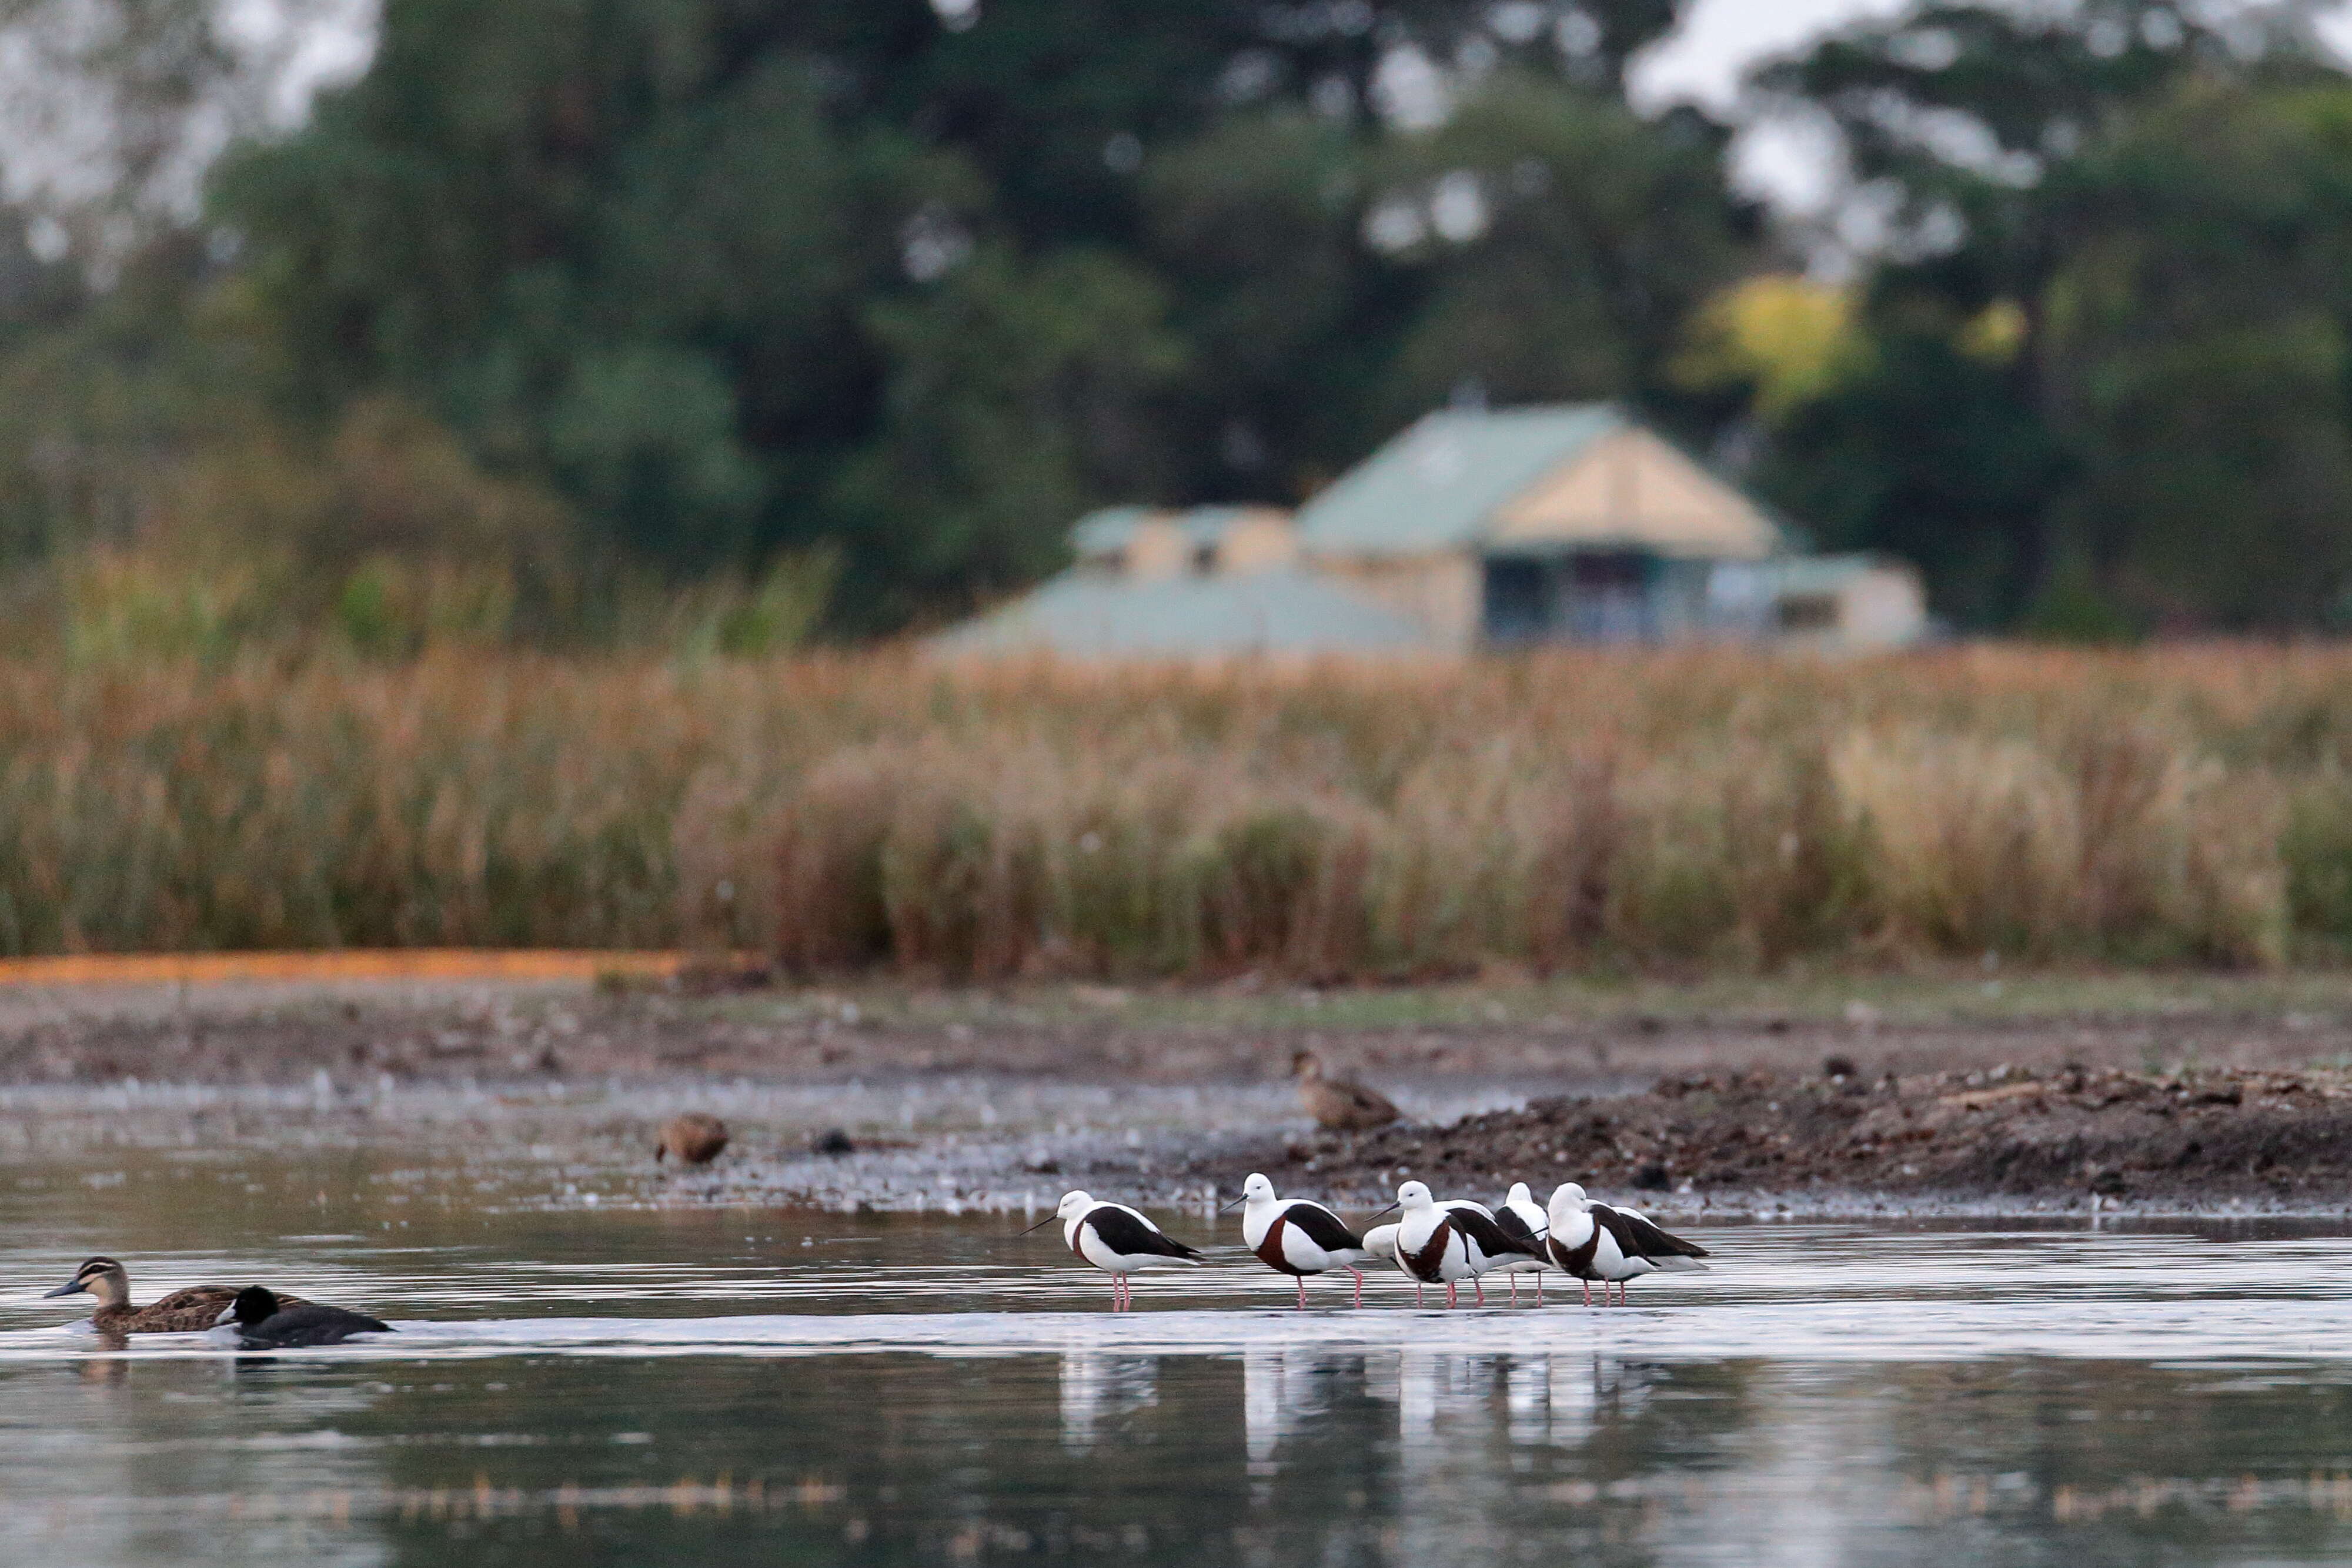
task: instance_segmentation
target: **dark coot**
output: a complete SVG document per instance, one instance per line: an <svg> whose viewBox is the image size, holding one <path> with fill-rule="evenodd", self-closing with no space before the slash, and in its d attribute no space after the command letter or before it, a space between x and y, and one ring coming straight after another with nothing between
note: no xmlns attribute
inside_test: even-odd
<svg viewBox="0 0 2352 1568"><path fill-rule="evenodd" d="M282 1308L278 1297L266 1287L255 1286L242 1290L218 1321L223 1324L235 1324L242 1348L292 1348L338 1343L355 1334L395 1332L379 1319L337 1307L311 1304Z"/></svg>

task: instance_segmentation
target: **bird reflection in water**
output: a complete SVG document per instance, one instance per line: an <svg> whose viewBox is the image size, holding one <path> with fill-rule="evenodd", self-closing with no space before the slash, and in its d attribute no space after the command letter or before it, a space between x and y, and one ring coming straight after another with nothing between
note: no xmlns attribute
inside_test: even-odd
<svg viewBox="0 0 2352 1568"><path fill-rule="evenodd" d="M1061 1354L1059 1384L1063 1446L1080 1452L1094 1448L1100 1427L1107 1421L1158 1404L1158 1366L1157 1358L1111 1354L1092 1350L1069 1350Z"/></svg>
<svg viewBox="0 0 2352 1568"><path fill-rule="evenodd" d="M1271 1473L1277 1446L1283 1438L1297 1432L1305 1422L1328 1412L1331 1375L1337 1357L1305 1347L1254 1346L1245 1351L1244 1360L1244 1410L1245 1448L1252 1475Z"/></svg>

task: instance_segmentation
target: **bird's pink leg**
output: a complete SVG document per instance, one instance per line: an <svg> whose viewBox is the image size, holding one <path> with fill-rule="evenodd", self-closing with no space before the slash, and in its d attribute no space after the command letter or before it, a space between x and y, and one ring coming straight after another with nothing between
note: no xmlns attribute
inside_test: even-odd
<svg viewBox="0 0 2352 1568"><path fill-rule="evenodd" d="M1354 1279L1354 1294L1353 1306L1360 1308L1361 1304L1361 1296L1364 1277L1360 1270L1350 1269L1349 1271Z"/></svg>
<svg viewBox="0 0 2352 1568"><path fill-rule="evenodd" d="M1537 1303L1540 1307L1544 1302L1544 1279L1542 1270L1538 1270L1537 1274L1537 1283L1536 1287Z"/></svg>
<svg viewBox="0 0 2352 1568"><path fill-rule="evenodd" d="M1303 1275L1297 1279L1297 1310L1305 1310L1307 1304Z"/></svg>
<svg viewBox="0 0 2352 1568"><path fill-rule="evenodd" d="M1482 1280L1474 1277L1474 1290L1477 1305L1483 1308L1484 1304Z"/></svg>
<svg viewBox="0 0 2352 1568"><path fill-rule="evenodd" d="M1449 1310L1454 1309L1457 1302L1457 1283L1454 1281L1446 1281L1446 1305Z"/></svg>
<svg viewBox="0 0 2352 1568"><path fill-rule="evenodd" d="M1591 1305L1589 1281L1582 1281L1583 1304L1589 1309Z"/></svg>
<svg viewBox="0 0 2352 1568"><path fill-rule="evenodd" d="M1516 1272L1509 1277L1510 1295L1510 1304L1516 1308L1517 1302L1517 1281Z"/></svg>
<svg viewBox="0 0 2352 1568"><path fill-rule="evenodd" d="M1423 1284L1417 1281L1416 1285L1416 1304L1417 1308L1424 1305L1423 1291Z"/></svg>

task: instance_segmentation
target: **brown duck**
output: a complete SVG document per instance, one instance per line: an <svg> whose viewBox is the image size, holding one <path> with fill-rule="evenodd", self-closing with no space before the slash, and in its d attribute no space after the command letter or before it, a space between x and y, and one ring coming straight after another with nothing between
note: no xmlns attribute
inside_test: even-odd
<svg viewBox="0 0 2352 1568"><path fill-rule="evenodd" d="M1351 1080L1326 1078L1319 1059L1310 1051L1299 1051L1294 1057L1293 1067L1301 1103L1320 1127L1335 1130L1369 1130L1396 1122L1400 1113L1396 1106L1381 1093Z"/></svg>
<svg viewBox="0 0 2352 1568"><path fill-rule="evenodd" d="M717 1118L702 1113L684 1113L673 1118L662 1126L656 1148L656 1163L662 1162L667 1156L675 1155L684 1164L699 1165L714 1160L730 1141L726 1125Z"/></svg>
<svg viewBox="0 0 2352 1568"><path fill-rule="evenodd" d="M128 1275L122 1264L108 1257L94 1257L85 1261L68 1283L46 1293L45 1299L86 1292L99 1301L89 1319L97 1331L107 1335L148 1333L188 1333L210 1330L237 1295L237 1287L206 1285L181 1290L143 1307L131 1305ZM295 1297L281 1295L278 1299L287 1305L306 1304Z"/></svg>

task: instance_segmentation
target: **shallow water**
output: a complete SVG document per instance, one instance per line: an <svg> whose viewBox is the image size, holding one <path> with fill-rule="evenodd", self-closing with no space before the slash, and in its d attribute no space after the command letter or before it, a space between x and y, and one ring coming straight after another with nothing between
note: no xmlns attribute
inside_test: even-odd
<svg viewBox="0 0 2352 1568"><path fill-rule="evenodd" d="M1139 1280L1137 1312L1114 1318L1101 1278L1006 1217L591 1206L559 1160L425 1166L362 1144L295 1153L129 1150L62 1161L18 1149L0 1172L0 1560L118 1563L998 1562L1052 1555L1148 1563L2259 1563L2337 1561L2352 1542L2352 1237L2311 1226L1701 1226L1719 1268L1634 1286L1631 1309L1414 1310L1402 1280L1375 1275L1360 1312L1325 1282L1309 1313L1289 1311L1290 1287L1239 1251L1236 1221L1171 1212L1169 1228L1223 1245L1211 1267ZM125 1258L142 1300L194 1281L266 1280L394 1319L396 1337L298 1355L234 1356L199 1336L145 1336L113 1354L39 1294L95 1249Z"/></svg>

